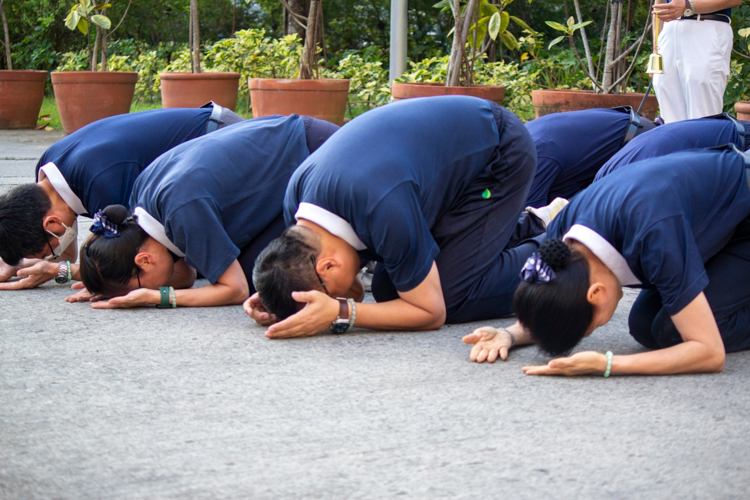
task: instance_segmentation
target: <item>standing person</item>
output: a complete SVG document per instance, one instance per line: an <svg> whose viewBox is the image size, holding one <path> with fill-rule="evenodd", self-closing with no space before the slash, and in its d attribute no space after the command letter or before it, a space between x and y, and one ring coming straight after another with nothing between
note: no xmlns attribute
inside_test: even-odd
<svg viewBox="0 0 750 500"><path fill-rule="evenodd" d="M518 322L507 330L483 327L464 338L464 342L474 344L470 356L473 361L505 359L511 346L535 342L552 356L566 353L586 336L610 320L622 295L621 286L643 287L628 317L631 336L653 352L623 355L582 352L538 366L523 367L527 375L636 374L665 374L718 372L723 369L726 353L750 348L750 172L750 155L730 145L722 149L683 152L643 161L612 173L575 197L548 228L548 238L522 268L522 279L513 300Z"/></svg>
<svg viewBox="0 0 750 500"><path fill-rule="evenodd" d="M657 126L653 121L637 115L630 105L611 109L595 109L549 114L528 122L526 126L534 142L537 152L537 169L526 204L533 208L541 207L549 204L557 197L569 199L590 184L601 167L614 155L635 138Z"/></svg>
<svg viewBox="0 0 750 500"><path fill-rule="evenodd" d="M731 26L731 8L740 6L743 0L673 0L669 3L655 4L653 10L664 24L658 40L659 49L663 59L664 73L654 75L654 87L662 116L666 123L715 115L721 113L723 106L723 98L730 71L730 59L733 42L733 34Z"/></svg>
<svg viewBox="0 0 750 500"><path fill-rule="evenodd" d="M259 252L285 229L281 205L289 178L304 159L338 129L336 125L304 116L280 116L276 115L247 121L176 147L155 160L137 179L130 200L133 216L123 207L110 207L96 216L91 235L81 249L81 278L87 290L69 301L88 300L93 295L111 300L97 300L92 303L93 308L126 308L152 305L171 306L216 306L242 303L250 294L252 267ZM197 271L211 283L207 286L192 288Z"/></svg>
<svg viewBox="0 0 750 500"><path fill-rule="evenodd" d="M622 167L644 159L652 158L666 155L674 152L720 146L727 144L733 144L743 151L750 149L750 122L739 121L725 113L700 119L680 121L663 125L651 133L636 138L606 162L597 173L594 180L598 180Z"/></svg>
<svg viewBox="0 0 750 500"><path fill-rule="evenodd" d="M32 288L54 278L61 284L79 278L77 260L77 216L92 215L109 205L118 204L127 205L136 178L153 160L173 147L212 131L240 122L242 118L228 109L210 103L203 107L195 109L162 109L119 115L99 120L57 141L43 154L36 167L37 183L18 186L0 197L0 281L4 282L16 275L25 279L0 284L0 291ZM46 257L52 257L52 261L39 261Z"/></svg>
<svg viewBox="0 0 750 500"><path fill-rule="evenodd" d="M341 334L354 325L377 330L432 330L448 322L461 322L502 316L511 312L511 298L522 262L538 247L535 241L520 242L513 249L508 246L527 197L536 166L536 151L527 130L516 116L494 103L471 97L449 96L405 100L375 109L353 120L314 154L294 174L287 189L284 212L288 224L296 223L265 249L256 262L253 278L258 293L245 302L245 311L260 323L271 324L265 336L279 338L313 335L328 329ZM362 261L377 260L371 290L378 303L356 303L363 295L357 276Z"/></svg>

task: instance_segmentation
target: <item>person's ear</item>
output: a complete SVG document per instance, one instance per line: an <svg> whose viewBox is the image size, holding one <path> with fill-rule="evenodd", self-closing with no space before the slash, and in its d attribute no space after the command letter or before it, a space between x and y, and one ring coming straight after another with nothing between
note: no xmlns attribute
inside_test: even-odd
<svg viewBox="0 0 750 500"><path fill-rule="evenodd" d="M319 258L316 262L316 269L319 275L325 280L326 276L330 276L336 273L339 268L341 267L341 263L337 259L335 255L330 255L323 257Z"/></svg>
<svg viewBox="0 0 750 500"><path fill-rule="evenodd" d="M43 221L43 228L54 233L61 225L61 219L56 215L50 211L44 216Z"/></svg>
<svg viewBox="0 0 750 500"><path fill-rule="evenodd" d="M603 283L599 282L593 282L589 287L587 291L587 301L595 307L599 307L605 304L607 301L608 292L606 287Z"/></svg>
<svg viewBox="0 0 750 500"><path fill-rule="evenodd" d="M148 272L150 268L154 266L155 262L154 256L149 253L145 252L139 252L135 257L135 263L137 267L141 268L144 272Z"/></svg>

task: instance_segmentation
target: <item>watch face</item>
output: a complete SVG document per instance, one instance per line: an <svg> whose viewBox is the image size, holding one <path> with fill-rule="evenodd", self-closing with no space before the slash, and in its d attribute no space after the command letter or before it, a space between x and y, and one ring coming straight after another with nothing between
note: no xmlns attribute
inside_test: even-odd
<svg viewBox="0 0 750 500"><path fill-rule="evenodd" d="M337 334L341 334L346 332L349 328L349 323L345 321L346 322L335 322L332 324L330 329L332 333Z"/></svg>
<svg viewBox="0 0 750 500"><path fill-rule="evenodd" d="M67 276L56 276L55 278L55 282L59 284L62 284L67 283Z"/></svg>
<svg viewBox="0 0 750 500"><path fill-rule="evenodd" d="M689 9L686 9L683 13L683 17L689 17L693 15L693 10Z"/></svg>

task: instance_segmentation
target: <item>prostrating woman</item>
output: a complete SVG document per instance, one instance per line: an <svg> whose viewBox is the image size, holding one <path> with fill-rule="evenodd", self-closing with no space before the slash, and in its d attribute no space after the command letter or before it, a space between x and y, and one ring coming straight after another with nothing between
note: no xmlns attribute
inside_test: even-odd
<svg viewBox="0 0 750 500"><path fill-rule="evenodd" d="M524 367L529 375L630 374L668 374L722 371L726 353L750 348L750 191L748 183L749 155L731 145L721 150L697 150L646 160L612 173L574 198L548 227L549 238L521 269L522 281L514 295L514 308L519 321L507 330L484 327L465 337L463 341L474 344L470 356L473 361L504 359L510 346L535 342L552 356L566 353L587 335L610 320L622 295L621 286L643 287L631 311L629 321L630 334L652 352L624 355L582 352L538 366Z"/></svg>
<svg viewBox="0 0 750 500"><path fill-rule="evenodd" d="M93 303L94 308L115 308L153 305L170 306L207 306L239 304L250 295L251 272L256 256L265 245L283 231L282 203L289 178L302 161L339 127L320 120L293 115L288 117L275 116L250 120L177 147L159 158L142 173L135 184L131 198L132 217L121 207L110 207L97 215L92 230L95 234L88 239L81 252L81 275L88 294L110 299ZM192 288L197 272L210 281L210 286Z"/></svg>

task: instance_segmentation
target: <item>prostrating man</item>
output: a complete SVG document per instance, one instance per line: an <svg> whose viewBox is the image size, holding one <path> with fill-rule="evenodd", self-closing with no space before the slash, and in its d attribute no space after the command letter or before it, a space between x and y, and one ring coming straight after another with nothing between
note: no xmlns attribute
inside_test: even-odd
<svg viewBox="0 0 750 500"><path fill-rule="evenodd" d="M727 114L723 113L715 116L691 120L680 121L663 125L649 134L636 138L616 154L596 173L595 181L622 167L645 159L667 155L676 152L692 149L700 149L728 144L733 144L744 151L750 148L750 122L739 121Z"/></svg>
<svg viewBox="0 0 750 500"><path fill-rule="evenodd" d="M173 147L210 132L242 121L241 117L228 109L210 103L200 109L162 109L114 116L97 121L56 142L43 154L36 167L37 183L19 186L0 197L0 281L4 282L16 275L25 279L0 284L0 290L33 288L53 278L60 284L79 278L77 260L77 216L93 214L109 205L127 205L137 176L156 158ZM38 260L47 257L52 260Z"/></svg>
<svg viewBox="0 0 750 500"><path fill-rule="evenodd" d="M538 160L536 173L529 194L527 205L534 208L546 205L559 197L569 199L593 182L595 175L602 165L633 139L657 126L654 122L638 115L629 105L611 109L595 109L549 114L528 122L526 126L536 146Z"/></svg>
<svg viewBox="0 0 750 500"><path fill-rule="evenodd" d="M111 206L96 215L91 235L81 249L81 278L88 291L67 300L89 299L92 293L111 300L95 300L94 308L124 308L154 305L169 306L211 306L240 304L250 295L253 264L261 250L285 229L282 210L285 191L293 171L339 127L326 121L298 115L276 116L253 119L176 147L155 160L136 180L130 202L134 214L130 218L125 207ZM210 285L192 288L197 271L209 281Z"/></svg>
<svg viewBox="0 0 750 500"><path fill-rule="evenodd" d="M432 330L444 324L498 317L512 312L511 299L523 261L538 247L535 241L522 241L512 249L507 246L518 223L535 170L537 153L527 130L516 116L492 102L470 97L450 96L405 100L370 111L345 126L302 164L290 180L284 203L286 223L298 222L261 252L254 269L253 280L258 292L245 303L245 311L258 322L271 325L265 336L279 338L314 335L329 328L340 334L354 325L365 328L389 330ZM371 289L377 303L354 303L363 296L357 275L363 261L378 260Z"/></svg>

